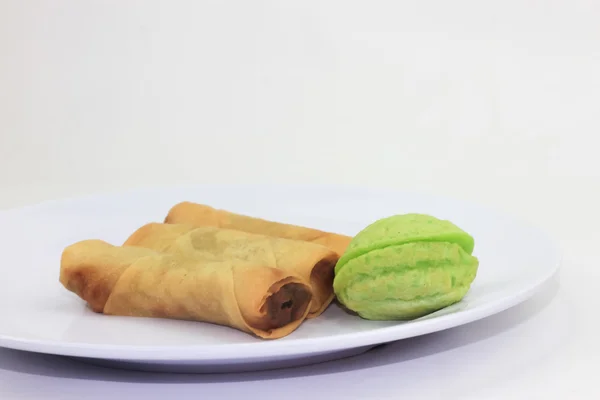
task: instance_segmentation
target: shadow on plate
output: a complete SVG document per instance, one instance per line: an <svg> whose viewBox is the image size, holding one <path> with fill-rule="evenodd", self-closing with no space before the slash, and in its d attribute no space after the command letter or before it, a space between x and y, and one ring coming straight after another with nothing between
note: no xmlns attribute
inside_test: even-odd
<svg viewBox="0 0 600 400"><path fill-rule="evenodd" d="M525 322L546 308L558 292L558 281L556 276L545 284L534 297L516 306L498 314L469 324L443 331L377 346L363 354L343 359L300 367L253 372L224 374L178 374L143 372L114 369L86 364L71 358L5 349L0 349L0 369L35 375L76 379L116 382L151 383L204 383L260 381L318 375L324 375L371 368L410 361L459 348L481 341L511 329Z"/></svg>

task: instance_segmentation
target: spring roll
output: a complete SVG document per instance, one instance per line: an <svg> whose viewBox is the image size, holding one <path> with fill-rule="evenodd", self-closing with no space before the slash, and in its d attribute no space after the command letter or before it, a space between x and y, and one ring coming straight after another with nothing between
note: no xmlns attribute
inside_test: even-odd
<svg viewBox="0 0 600 400"><path fill-rule="evenodd" d="M223 210L219 210L209 206L190 202L182 202L171 208L164 222L171 224L191 224L199 227L207 226L237 230L264 235L310 242L323 245L335 251L341 258L352 238L348 236L323 231L306 227L293 225L271 221L233 213Z"/></svg>
<svg viewBox="0 0 600 400"><path fill-rule="evenodd" d="M99 240L86 240L67 247L63 252L61 260L60 281L65 288L73 292L87 302L93 311L111 315L179 319L207 322L227 326L267 339L281 338L293 332L305 318L309 310L312 297L311 287L299 277L281 270L238 260L219 262L189 258L184 258L139 247L118 247Z"/></svg>
<svg viewBox="0 0 600 400"><path fill-rule="evenodd" d="M180 256L188 256L213 260L239 259L279 269L287 273L298 275L311 285L313 299L308 318L313 318L321 314L334 299L333 286L334 270L338 257L337 253L321 245L306 242L248 233L235 230L206 227L199 228L188 224L171 224L151 223L141 227L124 242L124 247L133 246L148 248L161 252L174 253Z"/></svg>

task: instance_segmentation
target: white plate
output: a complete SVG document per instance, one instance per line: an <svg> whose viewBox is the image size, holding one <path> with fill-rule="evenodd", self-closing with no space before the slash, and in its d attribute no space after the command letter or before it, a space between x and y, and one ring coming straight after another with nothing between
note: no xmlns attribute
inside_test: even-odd
<svg viewBox="0 0 600 400"><path fill-rule="evenodd" d="M448 199L405 193L324 187L203 186L187 188L142 190L124 193L48 202L25 208L0 212L1 274L4 285L0 295L0 346L23 350L77 357L88 361L126 368L153 370L216 372L251 370L292 366L339 358L364 352L375 345L454 327L497 313L526 299L556 271L559 261L558 251L544 234L507 217L476 206ZM480 260L478 276L462 302L418 320L403 323L367 321L347 314L334 304L320 317L306 322L292 334L279 340L263 341L233 329L205 323L169 320L106 316L92 313L78 297L64 289L58 282L60 253L65 246L85 238L98 238L119 244L139 226L150 221L161 221L170 207L181 200L202 202L237 212L349 234L354 234L376 219L398 213L422 212L452 221L475 237L475 254Z"/></svg>

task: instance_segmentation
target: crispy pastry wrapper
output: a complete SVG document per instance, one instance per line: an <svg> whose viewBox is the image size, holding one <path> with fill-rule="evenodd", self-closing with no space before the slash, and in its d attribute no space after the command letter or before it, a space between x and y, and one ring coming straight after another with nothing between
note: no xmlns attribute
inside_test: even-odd
<svg viewBox="0 0 600 400"><path fill-rule="evenodd" d="M94 311L111 315L179 319L207 322L227 326L267 339L281 338L291 333L302 323L309 311L312 299L311 288L302 278L279 269L240 260L216 261L161 253L147 248L114 246L101 240L86 240L71 245L64 250L61 258L60 281L66 288L85 300Z"/></svg>
<svg viewBox="0 0 600 400"><path fill-rule="evenodd" d="M324 246L313 243L248 233L235 230L210 227L198 227L188 224L171 224L151 223L143 226L133 233L124 243L125 247L140 247L173 254L183 257L201 258L211 260L223 260L238 259L279 269L287 273L298 275L312 286L313 300L308 317L313 318L321 314L328 306L334 298L333 287L334 270L338 257L336 253Z"/></svg>
<svg viewBox="0 0 600 400"><path fill-rule="evenodd" d="M246 232L303 241L320 244L327 247L336 252L340 256L342 256L353 237L295 225L288 224L242 215L200 204L191 202L181 202L171 208L164 222L171 224L189 224L201 227L206 226L238 230Z"/></svg>

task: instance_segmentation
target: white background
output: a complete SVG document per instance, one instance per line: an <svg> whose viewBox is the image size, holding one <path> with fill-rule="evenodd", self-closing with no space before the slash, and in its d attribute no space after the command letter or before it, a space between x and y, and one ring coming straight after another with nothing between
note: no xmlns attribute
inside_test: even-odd
<svg viewBox="0 0 600 400"><path fill-rule="evenodd" d="M354 359L287 371L214 377L137 374L84 366L64 359L0 350L0 398L185 398L189 397L334 398L440 398L475 399L600 398L597 375L600 352L598 319L598 247L600 219L600 164L596 139L600 131L600 2L590 1L260 1L38 1L0 0L0 207L12 207L53 198L147 186L212 182L324 183L391 187L436 193L477 202L515 214L549 231L560 243L565 256L560 276L531 301L490 319L434 335L401 342Z"/></svg>

